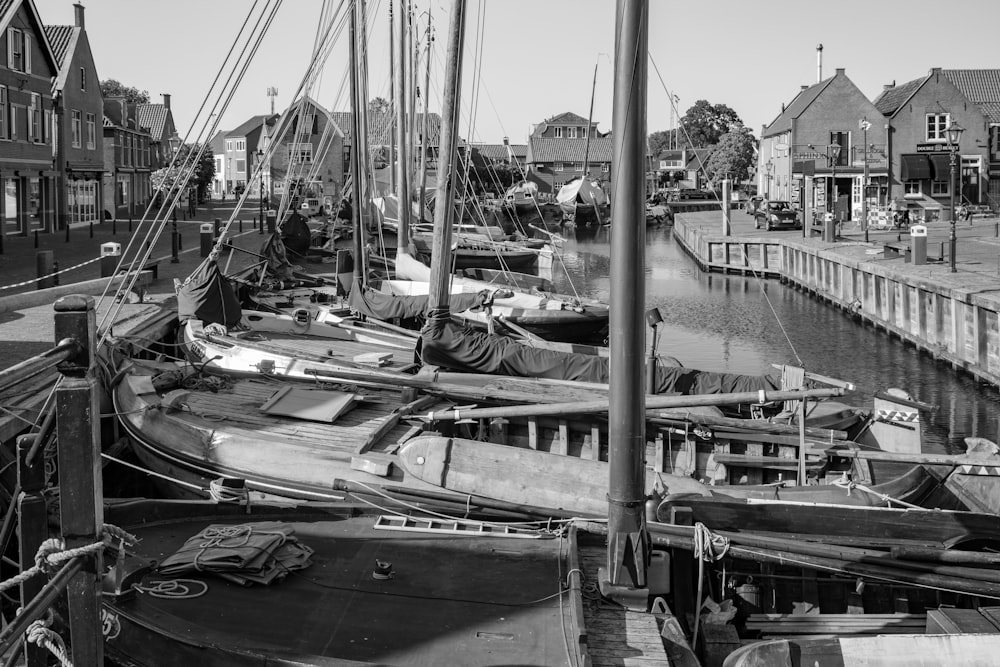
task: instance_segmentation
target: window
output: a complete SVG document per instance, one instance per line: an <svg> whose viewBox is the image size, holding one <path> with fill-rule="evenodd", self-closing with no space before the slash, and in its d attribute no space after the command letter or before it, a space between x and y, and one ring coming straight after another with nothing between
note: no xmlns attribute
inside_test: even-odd
<svg viewBox="0 0 1000 667"><path fill-rule="evenodd" d="M238 174L239 173L245 172L246 168L246 159L237 159L235 162L236 165L235 170Z"/></svg>
<svg viewBox="0 0 1000 667"><path fill-rule="evenodd" d="M931 196L946 196L950 194L949 183L948 181L931 181Z"/></svg>
<svg viewBox="0 0 1000 667"><path fill-rule="evenodd" d="M7 38L8 49L7 58L7 65L12 70L23 72L25 64L24 57L24 36L21 30L14 28L9 28Z"/></svg>
<svg viewBox="0 0 1000 667"><path fill-rule="evenodd" d="M81 112L75 109L71 111L71 128L72 146L78 149L81 145L82 130L81 121Z"/></svg>
<svg viewBox="0 0 1000 667"><path fill-rule="evenodd" d="M0 86L0 139L8 139L8 91L6 86Z"/></svg>
<svg viewBox="0 0 1000 667"><path fill-rule="evenodd" d="M553 167L554 171L560 172L564 171L564 163L562 162L556 162Z"/></svg>
<svg viewBox="0 0 1000 667"><path fill-rule="evenodd" d="M44 128L42 124L43 112L41 105L41 95L32 92L30 105L28 111L28 141L38 143L44 142Z"/></svg>
<svg viewBox="0 0 1000 667"><path fill-rule="evenodd" d="M916 195L918 196L922 194L920 185L920 181L915 181L912 180L908 181L904 181L904 196L912 195Z"/></svg>
<svg viewBox="0 0 1000 667"><path fill-rule="evenodd" d="M584 166L582 162L578 162L574 163L573 168L576 171L583 171Z"/></svg>
<svg viewBox="0 0 1000 667"><path fill-rule="evenodd" d="M95 114L91 113L86 113L87 148L92 150L96 148L96 123Z"/></svg>
<svg viewBox="0 0 1000 667"><path fill-rule="evenodd" d="M568 129L567 127L568 133L568 138L573 139L577 139L578 129L577 127L569 127Z"/></svg>
<svg viewBox="0 0 1000 667"><path fill-rule="evenodd" d="M946 130L950 123L950 114L946 113L933 113L926 115L926 141L931 142L947 142Z"/></svg>
<svg viewBox="0 0 1000 667"><path fill-rule="evenodd" d="M217 156L215 159L216 168L215 169L217 175L221 175L223 170L223 161L222 157Z"/></svg>
<svg viewBox="0 0 1000 667"><path fill-rule="evenodd" d="M311 164L313 160L313 146L309 143L292 143L289 148L289 164Z"/></svg>
<svg viewBox="0 0 1000 667"><path fill-rule="evenodd" d="M611 172L610 171L610 163L602 163L601 168L602 172L607 173Z"/></svg>
<svg viewBox="0 0 1000 667"><path fill-rule="evenodd" d="M19 136L19 108L24 109L18 105L11 104L9 108L10 116L10 134L9 136L11 140L18 140Z"/></svg>
<svg viewBox="0 0 1000 667"><path fill-rule="evenodd" d="M226 140L226 151L232 151L233 149L233 143L235 143L231 140Z"/></svg>
<svg viewBox="0 0 1000 667"><path fill-rule="evenodd" d="M580 137L582 138L586 138L588 133L588 128L584 127L580 129Z"/></svg>
<svg viewBox="0 0 1000 667"><path fill-rule="evenodd" d="M80 90L85 92L87 88L86 87L86 67L79 67L80 79Z"/></svg>
<svg viewBox="0 0 1000 667"><path fill-rule="evenodd" d="M830 132L830 146L840 146L840 150L835 163L836 166L844 166L848 165L849 157L849 152L850 136L849 132Z"/></svg>
<svg viewBox="0 0 1000 667"><path fill-rule="evenodd" d="M126 206L129 204L129 184L127 175L119 175L117 183L117 197L119 205Z"/></svg>
<svg viewBox="0 0 1000 667"><path fill-rule="evenodd" d="M562 138L563 136L563 128L558 126L553 128L553 137L556 138Z"/></svg>
<svg viewBox="0 0 1000 667"><path fill-rule="evenodd" d="M237 151L245 151L245 141L244 139L240 139L235 141L235 145L234 150Z"/></svg>

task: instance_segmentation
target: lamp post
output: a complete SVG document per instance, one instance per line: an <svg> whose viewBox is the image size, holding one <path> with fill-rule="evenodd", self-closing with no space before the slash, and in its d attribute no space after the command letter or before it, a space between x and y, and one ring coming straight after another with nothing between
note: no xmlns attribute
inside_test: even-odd
<svg viewBox="0 0 1000 667"><path fill-rule="evenodd" d="M869 229L868 200L867 196L869 181L868 150L867 133L872 124L865 118L859 121L859 125L863 132L863 171L862 194L862 214L865 244L869 242Z"/></svg>
<svg viewBox="0 0 1000 667"><path fill-rule="evenodd" d="M259 228L263 229L265 220L264 215L264 188L263 151L259 149L255 152L257 159L257 167L259 174L259 220L261 227Z"/></svg>
<svg viewBox="0 0 1000 667"><path fill-rule="evenodd" d="M835 207L838 195L836 180L836 168L842 148L839 144L832 144L828 146L828 163L831 169L831 174L832 186L831 190L828 194L829 206L829 212L835 213Z"/></svg>
<svg viewBox="0 0 1000 667"><path fill-rule="evenodd" d="M956 154L959 149L959 143L964 129L955 122L951 121L946 131L947 142L950 153L950 197L951 217L949 253L950 257L950 272L956 272L956 245L955 194L956 186L955 182L956 162Z"/></svg>
<svg viewBox="0 0 1000 667"><path fill-rule="evenodd" d="M767 185L766 189L767 195L767 199L771 201L771 183L772 173L774 169L773 161L769 159L765 165L767 181Z"/></svg>

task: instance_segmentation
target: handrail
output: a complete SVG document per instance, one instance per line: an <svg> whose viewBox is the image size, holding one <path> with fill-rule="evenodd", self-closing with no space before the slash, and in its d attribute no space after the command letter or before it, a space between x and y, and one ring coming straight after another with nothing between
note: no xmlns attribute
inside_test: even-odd
<svg viewBox="0 0 1000 667"><path fill-rule="evenodd" d="M52 577L32 600L26 604L20 614L14 617L7 626L0 634L0 653L6 654L17 640L21 637L30 625L44 616L57 598L64 593L72 577L81 571L85 556L80 555L73 558Z"/></svg>
<svg viewBox="0 0 1000 667"><path fill-rule="evenodd" d="M80 342L74 338L65 338L52 348L33 357L27 359L4 370L0 370L0 390L14 385L39 373L48 370L58 364L80 354L82 350Z"/></svg>

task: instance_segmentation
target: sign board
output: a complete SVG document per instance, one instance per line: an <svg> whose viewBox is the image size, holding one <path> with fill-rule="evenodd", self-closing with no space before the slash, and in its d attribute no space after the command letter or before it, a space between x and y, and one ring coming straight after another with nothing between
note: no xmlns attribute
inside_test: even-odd
<svg viewBox="0 0 1000 667"><path fill-rule="evenodd" d="M917 143L915 149L917 153L949 152L958 152L959 148L958 146L939 143Z"/></svg>

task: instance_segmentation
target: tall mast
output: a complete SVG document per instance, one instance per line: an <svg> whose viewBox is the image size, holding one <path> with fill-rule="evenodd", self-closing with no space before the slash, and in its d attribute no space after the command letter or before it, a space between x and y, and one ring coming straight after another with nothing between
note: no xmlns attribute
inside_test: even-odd
<svg viewBox="0 0 1000 667"><path fill-rule="evenodd" d="M588 176L589 160L589 147L591 142L593 110L596 88L596 82L599 59L598 55L598 60L595 64L592 87L592 93L588 117L588 124L586 130L585 157L583 164L583 179L585 183ZM584 185L581 182L581 187Z"/></svg>
<svg viewBox="0 0 1000 667"><path fill-rule="evenodd" d="M645 399L642 356L644 347L643 302L637 295L644 295L644 173L646 132L648 0L618 0L616 15L615 74L613 128L614 205L611 232L610 350L609 467L607 571L600 574L601 593L627 603L637 598L628 591L646 588L649 542L644 512Z"/></svg>
<svg viewBox="0 0 1000 667"><path fill-rule="evenodd" d="M363 166L362 155L364 148L361 136L363 132L358 75L358 52L357 31L358 17L360 9L359 5L355 4L351 13L349 24L350 60L350 90L352 113L352 139L351 162L352 192L352 224L354 231L353 247L354 257L354 279L356 283L362 284L366 273L363 268L364 262L364 227L362 215L362 187L361 183Z"/></svg>
<svg viewBox="0 0 1000 667"><path fill-rule="evenodd" d="M407 121L406 136L408 144L408 150L414 150L414 144L416 99L414 93L416 86L416 66L417 60L414 49L414 22L412 2L408 1L406 38L407 66L408 79L406 88L407 92ZM416 176L412 158L407 166L408 179L412 183Z"/></svg>
<svg viewBox="0 0 1000 667"><path fill-rule="evenodd" d="M395 35L396 29L392 1L389 5L390 31L389 35L390 41L390 47L389 51L390 59L390 72L396 72L396 54ZM389 169L390 189L395 192L397 187L396 172L395 163L397 158L395 146L394 142L390 140L389 144L388 159ZM390 107L395 113L397 94L395 82L390 88Z"/></svg>
<svg viewBox="0 0 1000 667"><path fill-rule="evenodd" d="M398 10L395 14L393 29L395 34L396 60L393 87L395 102L395 139L397 147L397 159L394 167L396 176L396 191L398 203L398 231L397 254L406 251L409 240L411 202L409 186L410 181L406 126L407 95L406 76L409 66L407 42L405 35L407 21L406 17L405 0L399 0Z"/></svg>
<svg viewBox="0 0 1000 667"><path fill-rule="evenodd" d="M420 194L419 210L421 221L423 220L423 213L426 200L427 157L429 122L429 86L431 47L433 40L431 22L431 8L428 7L428 21L426 35L425 68L424 84L422 93L423 99L423 106L421 140Z"/></svg>
<svg viewBox="0 0 1000 667"><path fill-rule="evenodd" d="M435 198L433 242L428 308L428 320L434 315L448 310L451 261L452 226L454 215L454 172L457 152L462 70L462 56L464 44L464 22L465 0L451 0L451 21L449 26L448 45L438 162L438 179Z"/></svg>

